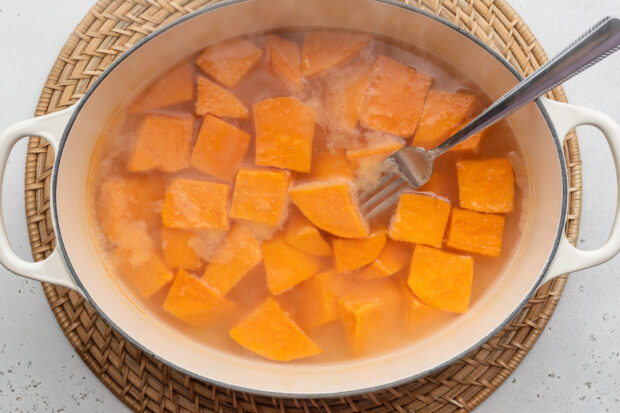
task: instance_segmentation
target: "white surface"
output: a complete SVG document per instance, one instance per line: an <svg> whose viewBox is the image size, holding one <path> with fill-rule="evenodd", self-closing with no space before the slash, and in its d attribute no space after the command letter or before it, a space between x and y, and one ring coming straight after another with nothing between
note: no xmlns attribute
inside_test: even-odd
<svg viewBox="0 0 620 413"><path fill-rule="evenodd" d="M531 411L562 412L569 411L620 412L620 304L620 272L617 258L607 264L572 275L557 310L537 344L517 370L476 412ZM98 380L78 357L58 327L38 283L19 278L1 268L0 273L0 412L36 411L73 412L121 412L127 410ZM1 0L0 8L0 129L32 115L40 92L53 62L68 35L95 0ZM585 1L581 0L510 0L550 55L554 53L604 15L620 16L620 3L616 0ZM580 245L584 248L593 248L602 244L607 237L616 196L610 156L600 135L591 128L579 128L584 170L584 207ZM564 85L571 102L604 111L620 122L620 52ZM10 160L2 203L10 237L19 256L30 257L23 207L23 174L25 147L24 141L15 150Z"/></svg>

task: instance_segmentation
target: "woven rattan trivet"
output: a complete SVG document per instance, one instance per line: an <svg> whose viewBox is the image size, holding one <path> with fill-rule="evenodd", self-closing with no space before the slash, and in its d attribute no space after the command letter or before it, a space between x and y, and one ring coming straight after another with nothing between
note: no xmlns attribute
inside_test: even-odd
<svg viewBox="0 0 620 413"><path fill-rule="evenodd" d="M43 284L51 308L66 336L88 366L112 392L128 406L137 411L172 412L233 411L251 412L324 410L329 411L353 411L464 412L472 410L502 384L530 350L554 311L565 284L565 278L561 277L543 286L509 325L474 352L441 371L410 383L389 390L352 397L318 400L281 399L248 395L197 381L145 355L104 322L95 310L77 294L64 288ZM37 107L36 116L67 107L78 100L101 72L119 55L150 32L182 15L219 0L99 0L71 35L51 71ZM547 59L542 48L520 18L504 0L412 0L407 2L436 14L459 25L492 46L525 76ZM32 251L35 260L41 260L51 252L55 243L49 208L49 187L53 157L51 148L38 138L30 138L25 175L26 212ZM581 202L581 165L576 135L572 133L564 144L568 162L571 195L567 227L568 239L575 240L578 232ZM564 93L559 87L549 96L565 102Z"/></svg>

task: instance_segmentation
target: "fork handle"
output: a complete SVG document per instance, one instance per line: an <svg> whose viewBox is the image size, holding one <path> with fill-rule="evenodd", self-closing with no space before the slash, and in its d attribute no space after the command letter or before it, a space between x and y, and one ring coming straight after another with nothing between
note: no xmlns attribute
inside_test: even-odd
<svg viewBox="0 0 620 413"><path fill-rule="evenodd" d="M495 102L468 124L430 152L433 157L437 157L474 134L497 122L516 110L553 88L593 65L616 51L620 48L620 20L608 16L596 24L561 52L519 83L512 89Z"/></svg>

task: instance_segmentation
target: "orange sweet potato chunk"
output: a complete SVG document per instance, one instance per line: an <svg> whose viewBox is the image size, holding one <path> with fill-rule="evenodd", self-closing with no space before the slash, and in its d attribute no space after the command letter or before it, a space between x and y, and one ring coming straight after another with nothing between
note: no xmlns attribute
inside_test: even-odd
<svg viewBox="0 0 620 413"><path fill-rule="evenodd" d="M337 236L345 238L363 238L369 235L368 225L358 210L354 200L350 183L346 181L315 181L297 185L289 190L291 199L306 217L319 228Z"/></svg>
<svg viewBox="0 0 620 413"><path fill-rule="evenodd" d="M417 245L414 250L408 280L408 285L416 296L426 304L438 309L454 313L464 313L469 306L473 276L473 258L446 252L433 248L421 245Z"/></svg>
<svg viewBox="0 0 620 413"><path fill-rule="evenodd" d="M411 248L409 244L388 240L387 240L386 244L378 257L368 266L360 271L357 275L359 278L366 279L373 279L387 277L400 271L409 263L411 255Z"/></svg>
<svg viewBox="0 0 620 413"><path fill-rule="evenodd" d="M270 292L274 295L281 294L297 284L309 278L320 270L322 266L321 260L317 257L303 253L288 244L282 236L275 236L277 237L263 243L261 248L266 275L267 285Z"/></svg>
<svg viewBox="0 0 620 413"><path fill-rule="evenodd" d="M385 230L373 232L368 238L356 239L333 238L332 242L334 254L335 267L337 272L341 273L355 270L364 266L374 261L381 253L385 245L387 238Z"/></svg>
<svg viewBox="0 0 620 413"><path fill-rule="evenodd" d="M217 249L214 257L207 267L203 275L203 280L221 294L226 295L245 275L262 261L262 256L260 248L260 242L246 224L237 222L232 227L225 240Z"/></svg>
<svg viewBox="0 0 620 413"><path fill-rule="evenodd" d="M167 172L176 172L188 167L190 155L194 121L190 116L180 118L161 115L147 115L144 119L139 130L134 149L127 168L131 171L144 171L155 169Z"/></svg>
<svg viewBox="0 0 620 413"><path fill-rule="evenodd" d="M142 177L124 179L110 179L103 182L98 190L97 205L97 214L101 228L108 239L112 242L116 242L120 231L127 223L137 220L144 221L150 228L160 220L160 215L156 205L164 198L164 187L158 181Z"/></svg>
<svg viewBox="0 0 620 413"><path fill-rule="evenodd" d="M165 76L159 79L155 82L132 103L128 110L129 113L133 113L144 112L163 107L186 102L193 101L193 80L194 76L192 67L190 63L184 63L168 72Z"/></svg>
<svg viewBox="0 0 620 413"><path fill-rule="evenodd" d="M449 150L455 152L466 152L477 153L479 152L481 143L489 128L487 128L471 136L464 141ZM465 121L457 128L451 133L454 134L468 124L473 118Z"/></svg>
<svg viewBox="0 0 620 413"><path fill-rule="evenodd" d="M208 113L220 117L243 119L249 119L249 113L246 107L229 91L216 84L203 76L198 76L197 81L197 94L195 110L196 115L204 115Z"/></svg>
<svg viewBox="0 0 620 413"><path fill-rule="evenodd" d="M198 268L202 265L202 261L195 251L190 245L190 241L195 233L163 227L161 229L161 248L164 261L169 268L182 268L188 270L194 270Z"/></svg>
<svg viewBox="0 0 620 413"><path fill-rule="evenodd" d="M392 239L420 244L426 244L440 249L443 243L444 235L450 212L451 207L449 202L441 199L420 194L410 194L401 194L397 208L389 229L389 234Z"/></svg>
<svg viewBox="0 0 620 413"><path fill-rule="evenodd" d="M252 168L239 168L236 177L230 213L230 218L243 219L268 225L273 227L279 224L284 214L290 177L289 172Z"/></svg>
<svg viewBox="0 0 620 413"><path fill-rule="evenodd" d="M415 136L412 142L412 146L431 149L438 145L454 133L470 114L475 104L476 100L474 95L462 93L453 93L436 90L431 90L428 94Z"/></svg>
<svg viewBox="0 0 620 413"><path fill-rule="evenodd" d="M251 138L249 134L241 130L230 124L210 115L206 115L203 121L195 144L191 155L190 164L197 169L220 179L231 182L234 178L236 170L239 168L249 146Z"/></svg>
<svg viewBox="0 0 620 413"><path fill-rule="evenodd" d="M304 76L313 76L323 71L342 64L354 57L356 55L372 41L369 35L326 30L324 31L313 31L306 34L304 39L302 55L302 68Z"/></svg>
<svg viewBox="0 0 620 413"><path fill-rule="evenodd" d="M265 48L268 52L269 56L269 63L271 71L278 76L291 92L300 92L303 88L303 79L301 71L301 54L299 45L295 42L286 40L281 37L273 35L268 35L266 41Z"/></svg>
<svg viewBox="0 0 620 413"><path fill-rule="evenodd" d="M483 160L462 160L457 162L457 174L459 190L459 207L481 212L494 213L505 213L513 210L514 188L514 175L512 166L509 159L505 158Z"/></svg>
<svg viewBox="0 0 620 413"><path fill-rule="evenodd" d="M406 282L403 282L403 292L406 311L406 325L410 328L416 328L425 316L434 311L432 307L424 303L417 297L413 294L411 290L408 286Z"/></svg>
<svg viewBox="0 0 620 413"><path fill-rule="evenodd" d="M163 307L168 312L187 323L196 325L203 324L213 317L215 312L232 305L214 289L201 280L197 278L183 269L179 269L165 300Z"/></svg>
<svg viewBox="0 0 620 413"><path fill-rule="evenodd" d="M332 254L331 247L323 237L318 229L306 218L300 213L294 213L288 220L285 232L285 238L288 243L303 253L316 256L328 256Z"/></svg>
<svg viewBox="0 0 620 413"><path fill-rule="evenodd" d="M300 305L300 323L306 328L312 330L338 319L338 296L342 293L345 286L345 282L342 276L331 270L315 274L307 280L295 287L304 294L304 303Z"/></svg>
<svg viewBox="0 0 620 413"><path fill-rule="evenodd" d="M369 67L363 63L360 65L352 65L351 69L343 72L325 91L324 103L325 115L332 129L350 131L356 128L359 118L359 114L365 92L368 86L369 78Z"/></svg>
<svg viewBox="0 0 620 413"><path fill-rule="evenodd" d="M447 246L457 249L470 252L493 256L499 256L501 251L504 226L504 217L500 215L486 214L455 208L452 211L450 223L450 228L448 232Z"/></svg>
<svg viewBox="0 0 620 413"><path fill-rule="evenodd" d="M242 38L233 38L235 39L226 40L208 47L197 58L196 63L201 69L226 87L231 88L235 86L252 68L257 63L263 52L263 51L247 40Z"/></svg>
<svg viewBox="0 0 620 413"><path fill-rule="evenodd" d="M329 179L337 177L351 179L353 176L353 171L347 158L344 151L340 150L331 152L326 149L325 150L314 153L312 159L312 169L309 177L316 180L323 179Z"/></svg>
<svg viewBox="0 0 620 413"><path fill-rule="evenodd" d="M355 355L363 355L369 340L380 328L382 324L390 319L394 319L400 317L401 294L397 287L388 278L379 280L365 281L352 290L342 295L338 301L339 316L344 326L351 353Z"/></svg>
<svg viewBox="0 0 620 413"><path fill-rule="evenodd" d="M308 357L321 353L322 349L305 334L281 308L274 299L270 297L244 320L231 329L229 333L232 338L244 348L268 359L276 361L288 361Z"/></svg>
<svg viewBox="0 0 620 413"><path fill-rule="evenodd" d="M229 226L228 213L228 201L230 189L229 185L225 184L182 178L178 178L171 183L166 192L162 209L162 220L164 226L180 229L194 229L199 230L208 229L227 230Z"/></svg>
<svg viewBox="0 0 620 413"><path fill-rule="evenodd" d="M359 173L359 172L371 169L387 159L390 155L403 147L404 143L401 139L389 136L378 141L372 141L363 147L355 149L346 150L346 156L355 171Z"/></svg>
<svg viewBox="0 0 620 413"><path fill-rule="evenodd" d="M371 74L368 88L364 96L360 110L360 122L365 127L389 133L403 137L409 137L415 132L422 112L424 103L432 81L432 77L423 73L419 73L414 69L384 56L379 56L375 64Z"/></svg>
<svg viewBox="0 0 620 413"><path fill-rule="evenodd" d="M119 232L117 241L118 247L113 254L113 260L127 279L138 291L145 298L149 297L166 285L173 279L173 275L163 261L160 255L155 251L152 239L150 237L146 225L142 222L130 222L123 225Z"/></svg>
<svg viewBox="0 0 620 413"><path fill-rule="evenodd" d="M253 106L253 110L256 138L256 165L263 166L270 166L302 172L311 172L312 144L315 127L315 113L313 108L292 97L278 97L261 101Z"/></svg>

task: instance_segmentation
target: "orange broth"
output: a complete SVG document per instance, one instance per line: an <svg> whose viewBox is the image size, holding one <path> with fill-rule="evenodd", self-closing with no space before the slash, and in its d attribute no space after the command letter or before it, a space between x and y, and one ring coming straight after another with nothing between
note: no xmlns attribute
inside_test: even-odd
<svg viewBox="0 0 620 413"><path fill-rule="evenodd" d="M343 80L369 72L378 56L384 56L432 77L431 90L463 93L475 96L475 102L468 114L468 120L490 102L488 97L474 84L448 64L420 50L387 39L373 38L356 52L331 67L303 78L302 89L284 79L270 64L272 49L264 50L268 35L257 35L247 39L264 52L233 87L229 88L212 76L197 65L198 55L189 56L171 66L158 78L145 85L143 93L122 107L109 120L91 160L88 200L92 226L101 256L119 287L128 292L136 304L170 327L205 345L248 357L260 357L232 340L229 332L272 295L267 286L264 263L257 264L223 295L232 304L197 323L188 323L163 308L171 283L179 268L166 263L162 249L162 224L161 214L165 191L176 178L186 178L229 185L228 209L235 182L222 180L189 165L173 171L164 171L158 166L129 171L141 126L145 119L154 115L186 119L192 128L190 146L194 145L204 115L196 115L196 77L202 76L231 93L248 109L249 119L218 118L250 135L251 140L240 167L279 170L270 166L255 166L256 140L252 106L268 98L291 96L314 110L316 122L312 144L312 169L310 174L289 170L289 186L316 180L314 168L317 156L402 140L402 144L411 145L412 135L396 138L388 133L363 127L358 121L353 129L343 126L328 101L332 95L340 93ZM273 297L282 310L323 352L297 361L303 363L324 363L377 355L428 337L452 323L459 315L433 308L423 304L411 308L412 290L406 285L411 259L407 257L407 265L394 274L372 281L360 279L359 273L367 267L336 275L341 286L335 299L352 290L378 291L388 284L400 293L399 301L380 322L360 326L361 347L354 347L346 332L341 308L336 318L319 326L307 317L315 311L318 298L307 294L304 281ZM473 306L488 292L507 266L518 247L527 210L529 184L524 154L510 126L503 121L485 131L477 151L450 151L435 162L434 182L420 189L424 194L449 201L453 208L458 208L459 202L456 162L465 159L508 158L514 171L514 206L511 212L498 214L505 217L503 241L499 258L450 248L443 240L441 250L472 257L474 272L469 307ZM189 239L183 256L173 255L195 277L201 278L228 230L177 230ZM285 232L289 218L300 211L289 199L277 225L248 224L262 243ZM356 194L376 182L383 163L372 161L352 179ZM148 277L164 276L161 288L144 288L143 278L136 278L136 269L146 261L162 264L148 270ZM307 31L279 31L278 36L296 44L302 49ZM334 257L330 255L312 258L320 268L319 273L334 268ZM389 227L393 209L371 222L371 230ZM134 181L134 188L122 193L115 193L115 184ZM175 87L165 92L157 92L158 85L169 80ZM335 236L321 229L320 234L329 245ZM402 243L409 257L415 247L413 243ZM229 218L230 226L242 220ZM111 182L106 196L102 188ZM449 221L443 238L448 237ZM110 230L110 219L117 225Z"/></svg>

